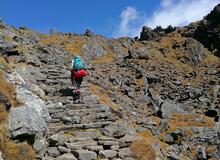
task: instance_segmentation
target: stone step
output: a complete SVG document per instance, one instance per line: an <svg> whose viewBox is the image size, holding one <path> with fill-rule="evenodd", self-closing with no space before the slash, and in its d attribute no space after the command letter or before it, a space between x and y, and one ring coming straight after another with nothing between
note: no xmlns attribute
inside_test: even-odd
<svg viewBox="0 0 220 160"><path fill-rule="evenodd" d="M50 117L53 118L48 122L51 123L60 123L62 121L59 119L54 118Z"/></svg>
<svg viewBox="0 0 220 160"><path fill-rule="evenodd" d="M68 77L64 75L65 76L60 75L56 76L49 75L48 74L47 79L57 80L56 79L60 80L58 79L69 79L69 77Z"/></svg>
<svg viewBox="0 0 220 160"><path fill-rule="evenodd" d="M108 107L99 107L101 108L96 108L84 109L74 110L70 110L66 113L69 115L86 116L87 115L96 114L98 116L100 114L106 113L111 114L111 113Z"/></svg>
<svg viewBox="0 0 220 160"><path fill-rule="evenodd" d="M58 123L59 124L53 123L54 124L49 124L48 128L50 132L66 131L71 130L83 129L96 128L103 128L103 127L112 123L111 121L108 121L104 122L100 122L92 123L80 124L66 125Z"/></svg>
<svg viewBox="0 0 220 160"><path fill-rule="evenodd" d="M77 110L86 109L90 107L85 104L67 104L69 105L65 105L67 109L74 111L75 110Z"/></svg>
<svg viewBox="0 0 220 160"><path fill-rule="evenodd" d="M60 109L48 109L48 111L50 114L61 113L65 111L67 109L62 108Z"/></svg>

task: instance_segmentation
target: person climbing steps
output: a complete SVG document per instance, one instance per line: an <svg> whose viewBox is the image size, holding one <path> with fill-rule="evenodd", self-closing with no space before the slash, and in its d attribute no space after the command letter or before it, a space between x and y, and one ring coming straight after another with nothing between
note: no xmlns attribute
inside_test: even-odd
<svg viewBox="0 0 220 160"><path fill-rule="evenodd" d="M90 73L87 68L87 67L84 62L84 60L80 57L82 56L76 55L73 59L71 65L71 79L72 85L76 87L77 88L73 89L73 93L77 95L78 96L77 98L81 97L80 96L80 87L83 80L83 77L89 74L90 74Z"/></svg>

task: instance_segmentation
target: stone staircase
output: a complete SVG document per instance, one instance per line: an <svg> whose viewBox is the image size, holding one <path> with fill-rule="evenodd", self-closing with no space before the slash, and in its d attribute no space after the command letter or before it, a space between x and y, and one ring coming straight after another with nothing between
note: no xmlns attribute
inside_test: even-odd
<svg viewBox="0 0 220 160"><path fill-rule="evenodd" d="M47 160L84 160L107 159L125 159L129 160L133 159L129 145L137 139L137 137L132 137L122 129L117 128L120 123L119 118L116 114L112 112L111 107L100 103L96 95L91 92L89 88L90 85L88 81L89 77L85 77L83 84L82 82L80 99L76 99L72 91L74 88L71 84L69 77L69 72L63 60L60 65L52 63L53 59L48 59L49 62L40 73L42 73L48 76L44 83L44 90L48 99L48 104L47 104L51 119L48 125L48 130L47 137L48 147L46 153L42 159Z"/></svg>

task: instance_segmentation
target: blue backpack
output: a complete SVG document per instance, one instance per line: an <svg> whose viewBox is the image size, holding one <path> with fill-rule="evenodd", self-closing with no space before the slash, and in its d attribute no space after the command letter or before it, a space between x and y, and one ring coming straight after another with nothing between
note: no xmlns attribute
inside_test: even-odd
<svg viewBox="0 0 220 160"><path fill-rule="evenodd" d="M83 61L80 56L75 56L74 61L73 68L76 70L85 69L85 65Z"/></svg>

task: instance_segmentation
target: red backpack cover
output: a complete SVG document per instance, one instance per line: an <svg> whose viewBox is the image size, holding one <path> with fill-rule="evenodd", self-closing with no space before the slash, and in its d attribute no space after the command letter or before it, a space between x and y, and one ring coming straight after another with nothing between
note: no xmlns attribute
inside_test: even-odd
<svg viewBox="0 0 220 160"><path fill-rule="evenodd" d="M83 77L87 75L87 71L83 69L81 69L79 70L74 72L75 79L76 78L78 78Z"/></svg>

